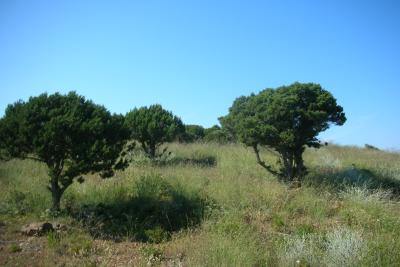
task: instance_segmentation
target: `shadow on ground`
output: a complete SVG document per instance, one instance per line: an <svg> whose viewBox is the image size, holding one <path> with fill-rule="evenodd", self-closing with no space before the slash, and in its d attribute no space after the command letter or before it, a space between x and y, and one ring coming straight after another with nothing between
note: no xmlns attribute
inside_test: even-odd
<svg viewBox="0 0 400 267"><path fill-rule="evenodd" d="M382 189L391 191L395 197L400 197L400 180L390 176L379 173L375 171L362 168L358 168L354 166L348 168L337 170L339 169L325 167L323 168L315 168L306 177L304 183L316 186L330 187L335 190L343 190L346 186L361 187L373 190L378 189Z"/></svg>
<svg viewBox="0 0 400 267"><path fill-rule="evenodd" d="M217 164L217 159L214 155L195 154L189 157L178 156L171 153L166 154L155 158L156 159L150 159L144 154L140 151L135 151L137 152L131 154L129 159L132 164L141 165L145 165L162 166L160 167L167 166L187 166L185 165L194 166L208 168L215 167Z"/></svg>
<svg viewBox="0 0 400 267"><path fill-rule="evenodd" d="M155 161L155 164L162 166L177 166L188 165L192 165L200 167L214 167L218 164L217 163L216 157L212 156L199 156L190 158L182 157L174 157L170 159L165 159L157 161Z"/></svg>
<svg viewBox="0 0 400 267"><path fill-rule="evenodd" d="M104 239L108 239L117 241L124 240L158 243L168 240L173 232L195 226L201 223L205 215L209 202L198 192L186 192L178 186L173 187L161 177L155 176L142 177L137 183L135 195L125 200L109 204L84 205L79 207L76 211L70 210L70 214L82 224L93 237Z"/></svg>

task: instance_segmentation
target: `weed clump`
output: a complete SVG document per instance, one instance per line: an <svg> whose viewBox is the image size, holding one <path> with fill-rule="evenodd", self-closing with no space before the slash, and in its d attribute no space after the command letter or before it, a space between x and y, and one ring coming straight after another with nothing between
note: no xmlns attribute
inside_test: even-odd
<svg viewBox="0 0 400 267"><path fill-rule="evenodd" d="M338 228L329 232L325 235L317 234L309 234L301 236L289 236L284 240L282 249L280 250L278 258L279 263L283 266L356 266L363 258L366 252L366 245L360 233L346 228Z"/></svg>
<svg viewBox="0 0 400 267"><path fill-rule="evenodd" d="M13 253L17 253L22 251L22 248L17 244L11 244L9 248L10 252Z"/></svg>
<svg viewBox="0 0 400 267"><path fill-rule="evenodd" d="M48 247L53 250L56 254L62 255L66 254L72 256L86 257L92 253L94 249L93 240L90 236L84 233L77 232L65 233L52 232L47 235L47 239Z"/></svg>

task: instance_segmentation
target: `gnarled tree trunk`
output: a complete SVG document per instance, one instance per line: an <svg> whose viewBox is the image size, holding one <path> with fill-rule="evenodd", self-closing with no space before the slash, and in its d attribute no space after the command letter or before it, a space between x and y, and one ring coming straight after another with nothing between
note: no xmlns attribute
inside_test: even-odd
<svg viewBox="0 0 400 267"><path fill-rule="evenodd" d="M58 183L58 177L51 177L51 182L50 189L52 196L52 206L51 210L55 212L61 211L60 210L60 204L61 198L63 191L60 187Z"/></svg>

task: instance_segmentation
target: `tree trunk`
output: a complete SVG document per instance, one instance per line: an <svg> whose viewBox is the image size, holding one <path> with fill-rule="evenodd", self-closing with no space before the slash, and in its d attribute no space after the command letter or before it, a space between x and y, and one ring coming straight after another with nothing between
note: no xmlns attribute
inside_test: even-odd
<svg viewBox="0 0 400 267"><path fill-rule="evenodd" d="M57 176L53 176L52 178L51 176L51 182L50 189L52 196L52 206L51 210L54 212L59 212L60 210L60 204L61 198L63 191L60 187L58 183L58 178Z"/></svg>
<svg viewBox="0 0 400 267"><path fill-rule="evenodd" d="M293 158L290 152L283 152L282 155L282 161L283 165L282 174L283 177L285 182L291 182L293 179L294 173Z"/></svg>
<svg viewBox="0 0 400 267"><path fill-rule="evenodd" d="M60 210L60 203L62 195L66 188L70 183L68 184L64 184L63 182L63 187L60 186L59 182L64 166L64 160L62 157L59 161L53 162L47 162L47 165L49 169L49 174L50 180L48 188L50 191L52 195L52 204L51 211L55 212L59 212Z"/></svg>
<svg viewBox="0 0 400 267"><path fill-rule="evenodd" d="M301 181L307 173L306 170L302 156L302 153L297 153L295 156L296 171L296 175L299 180L300 183Z"/></svg>
<svg viewBox="0 0 400 267"><path fill-rule="evenodd" d="M54 212L59 212L60 210L61 193L57 192L52 192L52 206L51 210Z"/></svg>
<svg viewBox="0 0 400 267"><path fill-rule="evenodd" d="M155 158L156 154L156 145L154 144L150 144L149 147L150 156L153 160Z"/></svg>
<svg viewBox="0 0 400 267"><path fill-rule="evenodd" d="M151 143L149 144L148 144L144 142L141 143L141 144L144 151L146 155L152 159L154 159L156 155L156 145Z"/></svg>

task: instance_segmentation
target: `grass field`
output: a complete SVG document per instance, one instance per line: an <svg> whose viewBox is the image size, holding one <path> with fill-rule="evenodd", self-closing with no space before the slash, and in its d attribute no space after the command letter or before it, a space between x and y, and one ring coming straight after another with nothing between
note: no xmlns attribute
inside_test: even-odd
<svg viewBox="0 0 400 267"><path fill-rule="evenodd" d="M0 265L11 266L246 266L400 266L400 154L351 147L329 146L318 150L310 149L306 151L305 162L310 171L301 188L291 188L279 182L256 164L255 156L251 150L239 145L195 144L171 144L168 148L172 151L171 160L155 164L137 156L129 168L110 179L104 180L95 175L89 175L83 184L73 184L65 193L62 200L63 213L54 218L47 210L50 206L50 193L46 190L47 174L46 167L35 162L15 160L0 163ZM39 221L56 221L68 224L68 231L61 233L52 233L42 237L25 237L17 232L23 224ZM271 162L276 161L273 155L263 150L264 159Z"/></svg>

